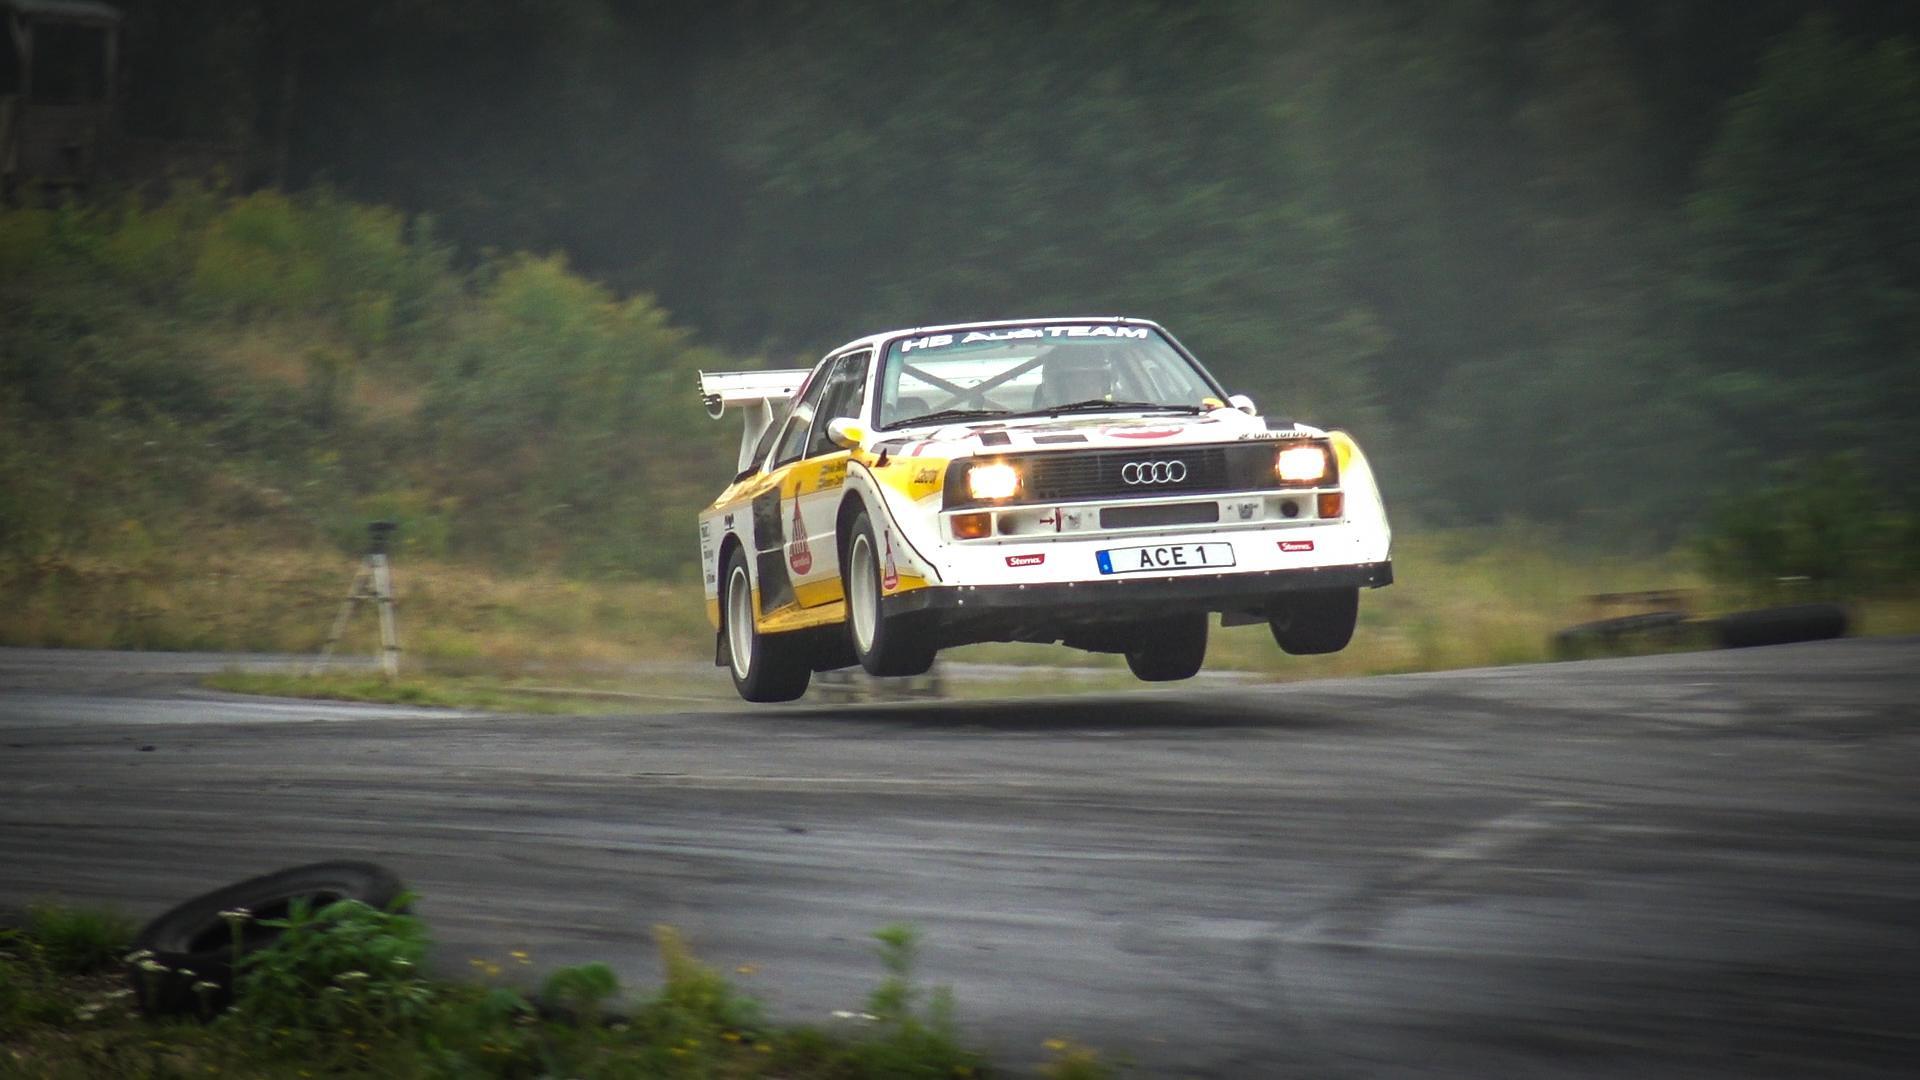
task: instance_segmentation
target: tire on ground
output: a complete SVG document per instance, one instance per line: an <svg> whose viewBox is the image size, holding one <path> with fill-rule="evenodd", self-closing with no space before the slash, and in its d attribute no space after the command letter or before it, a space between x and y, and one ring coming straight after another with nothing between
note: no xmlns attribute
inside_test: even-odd
<svg viewBox="0 0 1920 1080"><path fill-rule="evenodd" d="M404 897L404 885L394 873L376 864L357 861L329 861L294 867L256 877L189 899L149 922L133 940L133 953L153 966L130 962L128 974L139 1005L149 1015L189 1014L209 1018L225 1008L233 998L235 975L235 926L238 922L241 956L269 946L282 934L278 928L261 925L260 920L285 918L295 900L303 900L316 909L341 900L356 900L385 911ZM230 923L222 914L243 910L249 915Z"/></svg>
<svg viewBox="0 0 1920 1080"><path fill-rule="evenodd" d="M725 561L721 599L722 639L726 647L728 669L738 693L746 701L758 703L784 702L800 698L808 687L812 672L811 657L800 635L762 635L754 625L754 601L743 549L734 547Z"/></svg>
<svg viewBox="0 0 1920 1080"><path fill-rule="evenodd" d="M842 581L847 610L846 628L849 642L862 667L873 676L918 676L932 668L938 649L921 629L920 621L909 615L886 616L881 605L882 590L880 548L866 509L855 511L843 542ZM871 639L863 643L863 633Z"/></svg>
<svg viewBox="0 0 1920 1080"><path fill-rule="evenodd" d="M1849 622L1847 609L1837 603L1814 603L1762 609L1728 614L1713 620L1714 637L1722 647L1735 648L1782 644L1845 637Z"/></svg>
<svg viewBox="0 0 1920 1080"><path fill-rule="evenodd" d="M1349 644L1357 622L1358 588L1344 588L1286 593L1276 597L1269 625L1276 642L1284 652L1294 655L1316 655L1338 652Z"/></svg>
<svg viewBox="0 0 1920 1080"><path fill-rule="evenodd" d="M1616 651L1635 641L1643 641L1654 644L1676 644L1683 641L1688 631L1689 615L1684 610L1670 609L1616 617L1579 624L1557 631L1553 639L1555 656L1564 659L1575 659L1592 652Z"/></svg>
<svg viewBox="0 0 1920 1080"><path fill-rule="evenodd" d="M1208 616L1204 611L1172 615L1143 626L1139 635L1124 653L1129 668L1136 677L1147 682L1176 681L1194 677L1204 662L1208 640Z"/></svg>

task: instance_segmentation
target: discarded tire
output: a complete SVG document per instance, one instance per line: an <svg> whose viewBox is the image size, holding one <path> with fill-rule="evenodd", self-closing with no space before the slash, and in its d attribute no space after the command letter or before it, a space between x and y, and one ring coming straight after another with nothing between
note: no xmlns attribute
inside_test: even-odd
<svg viewBox="0 0 1920 1080"><path fill-rule="evenodd" d="M1713 620L1713 631L1718 644L1727 648L1751 647L1838 638L1846 635L1849 621L1847 610L1839 604L1815 603L1731 613Z"/></svg>
<svg viewBox="0 0 1920 1080"><path fill-rule="evenodd" d="M1688 617L1685 611L1665 610L1618 617L1581 624L1561 630L1554 637L1555 654L1561 658L1574 658L1591 653L1618 651L1637 640L1657 644L1674 644L1684 639Z"/></svg>
<svg viewBox="0 0 1920 1080"><path fill-rule="evenodd" d="M211 1017L232 1001L235 972L235 925L241 956L272 944L282 932L260 921L285 918L295 900L304 900L314 908L350 898L384 910L403 896L403 884L391 871L370 862L335 861L309 864L259 876L185 901L151 921L135 938L128 974L141 1008L150 1015L187 1014Z"/></svg>

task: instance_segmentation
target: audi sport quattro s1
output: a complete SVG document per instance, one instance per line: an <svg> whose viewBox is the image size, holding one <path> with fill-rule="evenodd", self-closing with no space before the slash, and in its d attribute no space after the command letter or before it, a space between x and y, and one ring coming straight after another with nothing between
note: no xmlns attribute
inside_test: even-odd
<svg viewBox="0 0 1920 1080"><path fill-rule="evenodd" d="M810 370L700 373L702 401L716 420L733 408L745 419L734 481L698 516L704 587L717 653L744 699L769 703L800 697L814 672L857 664L877 676L922 674L941 648L986 641L1039 642L1123 655L1135 675L1151 682L1189 678L1203 663L1212 612L1226 625L1268 623L1281 650L1298 655L1338 651L1349 644L1361 591L1391 584L1390 529L1368 460L1350 435L1259 414L1250 399L1232 395L1169 333L1148 320L1103 317L982 323L901 330L864 337L834 350Z"/></svg>

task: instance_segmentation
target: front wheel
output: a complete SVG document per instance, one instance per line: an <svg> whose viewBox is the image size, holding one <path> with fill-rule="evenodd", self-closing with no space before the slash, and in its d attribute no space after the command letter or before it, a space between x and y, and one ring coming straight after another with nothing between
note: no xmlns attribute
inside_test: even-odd
<svg viewBox="0 0 1920 1080"><path fill-rule="evenodd" d="M849 642L862 667L873 676L910 676L923 674L931 668L937 649L921 635L912 620L898 616L889 617L882 611L882 560L868 513L862 509L853 516L847 535L842 574L846 601Z"/></svg>
<svg viewBox="0 0 1920 1080"><path fill-rule="evenodd" d="M1282 650L1292 655L1317 655L1337 652L1345 648L1350 641L1357 622L1358 588L1290 592L1279 597L1269 621L1274 638Z"/></svg>
<svg viewBox="0 0 1920 1080"><path fill-rule="evenodd" d="M1197 674L1204 661L1208 640L1208 621L1205 611L1170 616L1149 624L1124 652L1128 667L1138 679L1151 682L1185 680Z"/></svg>
<svg viewBox="0 0 1920 1080"><path fill-rule="evenodd" d="M728 558L724 591L723 618L729 668L736 690L745 701L760 703L784 702L799 699L808 687L812 672L808 658L791 636L768 636L757 632L751 583L744 555L737 547Z"/></svg>

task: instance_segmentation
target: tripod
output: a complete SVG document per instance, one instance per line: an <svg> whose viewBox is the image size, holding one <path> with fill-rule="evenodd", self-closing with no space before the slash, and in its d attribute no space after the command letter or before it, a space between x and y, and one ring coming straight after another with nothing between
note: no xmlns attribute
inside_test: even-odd
<svg viewBox="0 0 1920 1080"><path fill-rule="evenodd" d="M333 624L325 645L308 673L317 677L328 664L356 604L363 600L377 603L382 645L382 668L386 677L391 680L398 677L400 652L394 610L394 599L388 557L388 549L392 535L397 529L397 523L390 521L376 521L369 524L369 548Z"/></svg>

